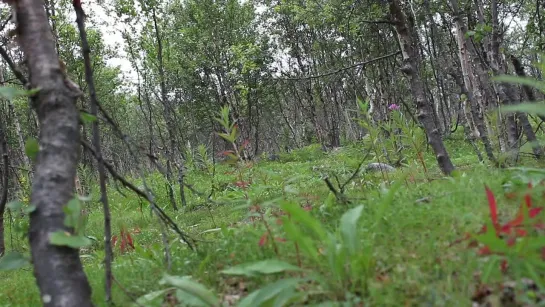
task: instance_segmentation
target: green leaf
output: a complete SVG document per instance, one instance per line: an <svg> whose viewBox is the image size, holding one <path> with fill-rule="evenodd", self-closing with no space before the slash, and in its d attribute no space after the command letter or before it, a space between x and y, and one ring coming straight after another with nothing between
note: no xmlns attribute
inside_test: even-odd
<svg viewBox="0 0 545 307"><path fill-rule="evenodd" d="M509 252L510 250L506 242L497 236L495 229L491 221L487 221L487 230L485 234L479 235L475 235L474 238L481 243L489 247L493 252L498 253Z"/></svg>
<svg viewBox="0 0 545 307"><path fill-rule="evenodd" d="M218 133L218 135L227 141L231 142L232 144L235 140L235 139L230 137L232 136L231 135L224 133Z"/></svg>
<svg viewBox="0 0 545 307"><path fill-rule="evenodd" d="M364 207L365 206L361 205L351 209L344 213L342 217L341 216L340 227L341 233L343 237L344 245L347 247L351 254L355 254L357 245L359 245L357 241L357 224L361 216Z"/></svg>
<svg viewBox="0 0 545 307"><path fill-rule="evenodd" d="M29 260L21 254L16 252L9 252L0 258L0 271L14 270L17 269L24 267L30 264Z"/></svg>
<svg viewBox="0 0 545 307"><path fill-rule="evenodd" d="M3 86L4 87L0 87L0 97L8 100L11 101L15 98L23 96L31 96L39 92L39 89L25 90L18 89L13 87L9 87Z"/></svg>
<svg viewBox="0 0 545 307"><path fill-rule="evenodd" d="M23 211L25 214L29 214L35 211L36 210L36 206L32 205L30 205L26 207L23 210Z"/></svg>
<svg viewBox="0 0 545 307"><path fill-rule="evenodd" d="M522 77L510 75L500 75L502 76L497 76L491 79L494 81L508 83L512 83L527 86L532 87L542 92L543 93L545 93L545 82L532 78L526 77Z"/></svg>
<svg viewBox="0 0 545 307"><path fill-rule="evenodd" d="M175 289L176 288L168 288L161 290L152 292L144 295L138 298L133 306L148 306L152 303L153 303L160 298L162 302L162 300L164 295L165 294Z"/></svg>
<svg viewBox="0 0 545 307"><path fill-rule="evenodd" d="M278 273L288 271L302 271L299 267L293 265L279 260L272 259L251 263L242 264L228 269L221 271L221 273L229 275L234 275L255 276L259 274L265 275Z"/></svg>
<svg viewBox="0 0 545 307"><path fill-rule="evenodd" d="M289 295L296 296L295 289L298 284L303 280L295 277L290 279L282 279L275 282L253 292L238 303L238 307L270 306L279 306L276 304L272 304L272 301L283 294L287 294Z"/></svg>
<svg viewBox="0 0 545 307"><path fill-rule="evenodd" d="M471 31L467 31L465 34L466 38L474 36L476 33L475 31L469 30Z"/></svg>
<svg viewBox="0 0 545 307"><path fill-rule="evenodd" d="M28 157L33 160L35 160L39 151L39 145L38 141L34 138L27 138L26 142L25 143L25 152Z"/></svg>
<svg viewBox="0 0 545 307"><path fill-rule="evenodd" d="M81 121L85 124L90 124L96 121L97 119L97 117L96 116L86 112L80 112L80 117Z"/></svg>
<svg viewBox="0 0 545 307"><path fill-rule="evenodd" d="M209 290L201 284L196 282L192 280L186 276L182 277L167 275L165 275L160 282L162 284L168 284L173 286L182 291L183 297L178 298L183 302L187 302L187 297L197 299L205 306L220 306L220 302L218 298Z"/></svg>
<svg viewBox="0 0 545 307"><path fill-rule="evenodd" d="M84 236L80 235L73 235L65 231L59 230L59 231L52 233L49 238L50 243L54 245L61 246L67 246L73 248L79 248L91 245L92 241L88 238Z"/></svg>
<svg viewBox="0 0 545 307"><path fill-rule="evenodd" d="M24 205L24 203L16 200L17 201L13 201L9 202L6 206L8 206L6 207L13 211L17 211L21 209Z"/></svg>
<svg viewBox="0 0 545 307"><path fill-rule="evenodd" d="M519 112L538 115L543 116L545 116L545 104L531 103L523 103L515 105L503 106L502 105L501 111L502 113Z"/></svg>
<svg viewBox="0 0 545 307"><path fill-rule="evenodd" d="M67 205L63 207L63 210L65 214L64 225L67 227L77 227L81 213L81 205L78 198L74 198L69 201Z"/></svg>
<svg viewBox="0 0 545 307"><path fill-rule="evenodd" d="M326 232L320 222L314 218L306 211L301 208L298 204L294 203L285 203L281 205L282 209L288 213L289 213L292 219L304 225L312 230L316 234L319 239L324 239L326 236Z"/></svg>

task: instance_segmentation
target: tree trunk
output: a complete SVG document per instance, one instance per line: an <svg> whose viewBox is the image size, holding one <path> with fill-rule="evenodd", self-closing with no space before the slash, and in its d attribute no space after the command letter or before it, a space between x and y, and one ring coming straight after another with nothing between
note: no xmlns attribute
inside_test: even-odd
<svg viewBox="0 0 545 307"><path fill-rule="evenodd" d="M390 12L400 44L403 56L403 63L402 72L409 78L411 91L416 104L418 112L417 116L425 131L429 142L435 154L439 167L444 174L450 175L455 168L451 161L448 153L445 147L439 131L434 122L433 115L433 107L427 99L424 90L424 86L420 76L419 68L421 60L418 52L419 48L417 47L419 43L415 32L414 23L410 17L408 20L403 11L399 0L389 0L390 6Z"/></svg>
<svg viewBox="0 0 545 307"><path fill-rule="evenodd" d="M481 111L478 107L484 108L485 103L482 100L483 97L478 84L476 84L476 74L471 64L472 62L471 56L476 52L469 52L467 48L473 48L473 46L466 37L467 28L463 22L459 12L457 0L449 0L453 11L459 55L464 84L468 96L467 98L470 105L471 114L471 118L478 132L480 138L484 146L487 156L492 163L497 163L487 132L486 126Z"/></svg>
<svg viewBox="0 0 545 307"><path fill-rule="evenodd" d="M17 15L19 40L29 69L31 87L40 89L33 99L33 105L38 115L40 126L39 140L40 148L37 158L30 202L37 208L30 216L29 238L35 275L44 306L66 307L73 306L86 307L91 305L91 289L84 273L77 249L49 244L49 238L52 233L58 231L70 231L64 224L64 216L63 207L73 198L74 182L79 152L79 116L75 102L82 92L68 86L69 82L61 69L42 0L19 0L14 3Z"/></svg>
<svg viewBox="0 0 545 307"><path fill-rule="evenodd" d="M498 6L496 0L491 0L490 9L491 7L492 31L492 37L489 49L489 60L492 70L495 75L505 74L507 66L500 53L501 33L498 16ZM539 159L543 158L544 154L543 150L537 142L537 139L526 114L522 112L516 112L515 115L522 127L524 133L527 139L532 145L532 147L535 157ZM503 103L507 105L513 104L517 104L517 100L512 86L513 85L501 82L498 87L498 93ZM510 126L510 146L512 150L518 153L517 142L518 139L512 130L514 129ZM508 122L513 126L514 117Z"/></svg>
<svg viewBox="0 0 545 307"><path fill-rule="evenodd" d="M4 227L4 215L7 201L9 184L9 158L7 148L7 141L6 139L4 123L0 121L0 146L2 157L3 168L2 173L2 181L0 203L0 257L4 254L5 250Z"/></svg>

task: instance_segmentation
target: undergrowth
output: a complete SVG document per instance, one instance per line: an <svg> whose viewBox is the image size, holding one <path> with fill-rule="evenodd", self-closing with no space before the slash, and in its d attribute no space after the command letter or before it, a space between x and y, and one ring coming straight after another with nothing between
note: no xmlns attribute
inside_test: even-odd
<svg viewBox="0 0 545 307"><path fill-rule="evenodd" d="M463 141L453 139L445 141L459 173L448 179L432 166L425 174L421 161L413 162L388 175L387 182L380 173L361 172L347 184L344 193L349 202L339 202L323 181L327 176L345 182L352 176L365 154L363 144L355 144L325 153L316 145L280 155L280 161L243 162L236 168L228 164L216 164L213 181L210 165L201 165L188 171L186 179L199 194L188 192L188 207L177 212L171 211L163 177L159 174L150 174L147 183L153 190L157 201L182 228L198 240L198 250L194 253L172 233L170 237L172 271L165 271L160 229L146 202L128 191L111 188L109 192L116 243L114 250L114 301L117 306L132 306L138 298L146 306L174 305L179 300L201 306L222 303L255 306L315 305L336 306L342 303L346 306L421 306L467 306L481 298L484 286L490 291L485 297L500 296L506 281L518 282L522 277L531 278L538 287L543 281L543 275L531 276L515 268L503 273L501 266L491 265L498 256L483 256L465 244L451 245L467 233L477 233L490 217L484 185L495 193L498 206L507 218L517 212L525 182L538 178L540 174L494 168L476 161L469 146ZM91 200L85 203L88 222L85 230L87 237L96 239L92 245L80 251L85 270L93 289L93 301L98 306L104 305L102 227L102 214L96 187L91 190ZM0 272L0 299L2 306L39 306L40 300L30 266L13 271ZM14 227L24 228L27 218L15 218L16 225L7 225L7 248L29 254L28 243ZM532 292L519 288L517 300L535 302L543 289ZM435 165L432 155L425 155L426 165ZM523 164L534 167L536 162L527 159ZM206 197L213 188L214 192L211 201ZM206 160L202 149L198 161ZM371 158L365 163L377 161Z"/></svg>

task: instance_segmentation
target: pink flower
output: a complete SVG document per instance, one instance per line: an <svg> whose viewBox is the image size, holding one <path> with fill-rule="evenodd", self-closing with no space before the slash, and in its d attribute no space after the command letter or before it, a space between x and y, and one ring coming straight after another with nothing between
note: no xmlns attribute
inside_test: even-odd
<svg viewBox="0 0 545 307"><path fill-rule="evenodd" d="M400 110L400 106L396 104L393 104L389 105L388 109L391 111L395 111Z"/></svg>

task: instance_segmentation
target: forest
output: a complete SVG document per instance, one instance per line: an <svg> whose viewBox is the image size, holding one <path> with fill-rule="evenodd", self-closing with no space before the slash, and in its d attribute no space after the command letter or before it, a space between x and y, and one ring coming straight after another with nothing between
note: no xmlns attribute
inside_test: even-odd
<svg viewBox="0 0 545 307"><path fill-rule="evenodd" d="M545 306L545 53L545 1L536 0L0 0L0 306L210 306Z"/></svg>

